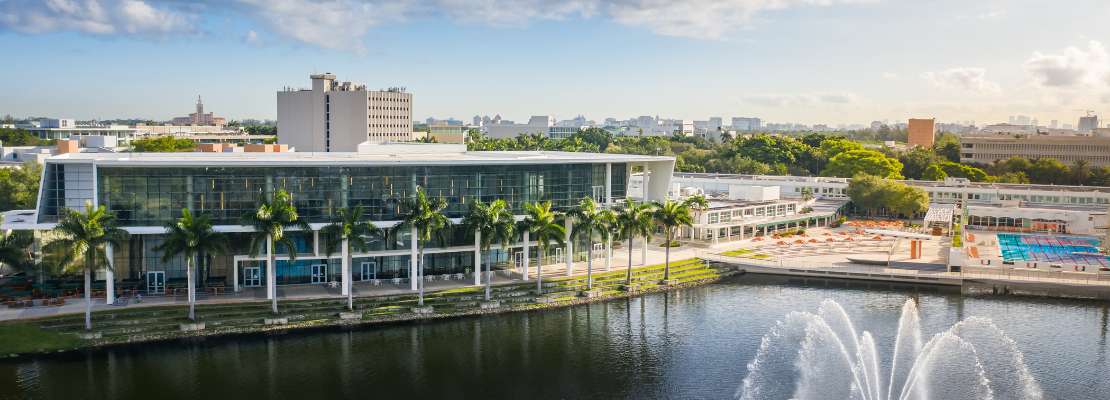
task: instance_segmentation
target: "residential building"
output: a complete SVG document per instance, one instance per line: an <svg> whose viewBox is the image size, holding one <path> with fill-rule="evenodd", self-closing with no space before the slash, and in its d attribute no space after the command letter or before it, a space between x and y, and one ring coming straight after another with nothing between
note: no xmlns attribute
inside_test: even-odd
<svg viewBox="0 0 1110 400"><path fill-rule="evenodd" d="M760 118L748 117L733 117L731 121L731 128L739 132L755 131L762 129L762 122Z"/></svg>
<svg viewBox="0 0 1110 400"><path fill-rule="evenodd" d="M324 284L345 279L372 282L389 281L416 290L417 251L411 230L401 230L354 251L350 277L343 274L341 254L327 254L319 230L328 225L338 208L362 206L365 218L386 229L396 226L401 219L399 202L412 197L419 186L431 197L448 203L444 213L457 223L473 200L491 201L503 198L515 214L522 215L525 202L550 201L557 211L568 211L587 195L604 204L617 204L627 197L628 176L633 167L643 169L650 178L647 200L664 200L674 166L675 158L632 155L523 151L501 152L471 152L462 145L408 143L362 144L357 152L306 153L264 149L254 153L215 151L184 153L68 153L46 159L37 209L5 212L0 229L52 230L66 209L83 210L87 204L106 207L131 237L119 246L106 250L114 269L97 272L100 279L140 281L146 293L159 294L185 277L185 261L179 257L164 260L158 247L165 237L164 224L179 217L183 208L211 217L215 231L229 235L230 253L213 256L208 266L209 279L222 279L235 290L266 286L266 297L275 296L277 285ZM437 278L475 276L476 263L484 259L521 261L541 256L549 262L568 263L583 259L587 245L584 238L543 254L520 238L508 249L496 246L484 256L466 229L453 228L427 246L423 274ZM255 211L259 201L279 190L289 191L299 214L311 230L287 230L298 257L291 261L284 246L252 252L246 245L250 228L242 225L241 216Z"/></svg>
<svg viewBox="0 0 1110 400"><path fill-rule="evenodd" d="M200 96L198 94L195 113L191 113L186 117L176 117L171 120L171 125L188 125L211 126L222 126L226 125L226 118L217 116L210 112L205 114L204 107Z"/></svg>
<svg viewBox="0 0 1110 400"><path fill-rule="evenodd" d="M435 124L433 125L428 125L428 135L438 143L465 143L468 128L464 126L441 124Z"/></svg>
<svg viewBox="0 0 1110 400"><path fill-rule="evenodd" d="M277 93L277 108L279 140L302 152L352 152L363 142L374 143L412 141L412 95L401 88L391 88L384 90L368 90L365 85L337 81L335 75L326 73L309 76L313 86L309 89L285 89Z"/></svg>
<svg viewBox="0 0 1110 400"><path fill-rule="evenodd" d="M968 163L986 164L999 160L1005 160L1016 156L1030 159L1043 158L1053 158L1070 165L1079 160L1083 160L1094 166L1110 166L1110 137L1071 136L1055 135L1000 134L992 135L961 136L961 162Z"/></svg>
<svg viewBox="0 0 1110 400"><path fill-rule="evenodd" d="M1099 122L1098 116L1090 113L1086 116L1080 117L1077 127L1077 131L1088 133L1095 129L1100 127Z"/></svg>
<svg viewBox="0 0 1110 400"><path fill-rule="evenodd" d="M912 118L908 120L908 144L910 147L917 146L925 148L932 148L935 138L935 119L920 119Z"/></svg>

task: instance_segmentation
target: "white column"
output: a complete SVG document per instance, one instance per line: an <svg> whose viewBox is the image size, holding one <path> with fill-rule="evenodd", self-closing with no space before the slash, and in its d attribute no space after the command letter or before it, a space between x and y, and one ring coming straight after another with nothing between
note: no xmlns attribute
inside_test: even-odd
<svg viewBox="0 0 1110 400"><path fill-rule="evenodd" d="M113 261L113 248L111 243L105 243L105 252L107 260L107 264L105 276L106 300L106 304L114 304L115 300L114 285L114 272L112 268Z"/></svg>
<svg viewBox="0 0 1110 400"><path fill-rule="evenodd" d="M612 244L612 238L611 236L607 238L606 249L606 254L605 271L608 272L611 270L612 259L613 255Z"/></svg>
<svg viewBox="0 0 1110 400"><path fill-rule="evenodd" d="M650 189L649 191L650 183L650 177L648 165L649 164L645 163L643 165L642 177L643 193L643 201L646 202L650 201Z"/></svg>
<svg viewBox="0 0 1110 400"><path fill-rule="evenodd" d="M649 241L647 237L643 237L642 239L641 254L641 265L646 265L647 253L647 249L649 245Z"/></svg>
<svg viewBox="0 0 1110 400"><path fill-rule="evenodd" d="M313 231L313 255L318 257L320 254L319 244L320 242L319 231Z"/></svg>
<svg viewBox="0 0 1110 400"><path fill-rule="evenodd" d="M273 299L276 295L276 281L274 261L272 255L272 240L267 240L266 246L267 284L267 299Z"/></svg>
<svg viewBox="0 0 1110 400"><path fill-rule="evenodd" d="M411 228L410 250L410 282L411 290L415 291L419 289L417 285L419 277L417 276L418 262L418 249L417 230L415 226Z"/></svg>
<svg viewBox="0 0 1110 400"><path fill-rule="evenodd" d="M573 264L574 260L573 253L573 246L571 234L573 225L572 218L568 216L565 219L565 244L566 242L565 251L566 276L572 275L573 271Z"/></svg>
<svg viewBox="0 0 1110 400"><path fill-rule="evenodd" d="M529 255L530 251L530 233L528 230L524 230L523 235L523 249L522 253L523 257L522 264L523 268L522 279L526 281L529 279L529 267L530 259Z"/></svg>
<svg viewBox="0 0 1110 400"><path fill-rule="evenodd" d="M233 258L233 263L232 267L233 271L233 292L239 292L239 281L238 264L238 260Z"/></svg>
<svg viewBox="0 0 1110 400"><path fill-rule="evenodd" d="M613 203L612 190L612 163L606 163L606 169L605 192L605 201L608 205Z"/></svg>
<svg viewBox="0 0 1110 400"><path fill-rule="evenodd" d="M475 230L475 234L474 253L473 257L474 259L474 286L480 286L481 284L482 262L481 259L481 234L480 230Z"/></svg>
<svg viewBox="0 0 1110 400"><path fill-rule="evenodd" d="M350 290L350 267L348 259L348 239L344 238L341 244L342 248L340 253L342 258L341 263L342 284L341 295L347 296Z"/></svg>

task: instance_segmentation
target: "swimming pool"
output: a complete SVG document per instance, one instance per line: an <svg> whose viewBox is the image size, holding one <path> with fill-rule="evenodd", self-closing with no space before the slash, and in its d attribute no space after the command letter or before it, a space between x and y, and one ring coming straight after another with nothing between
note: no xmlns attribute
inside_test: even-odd
<svg viewBox="0 0 1110 400"><path fill-rule="evenodd" d="M1110 257L1098 254L1100 242L1097 238L1082 236L1035 235L1000 233L997 236L1001 255L1005 261L1033 261L1103 267L1110 267Z"/></svg>

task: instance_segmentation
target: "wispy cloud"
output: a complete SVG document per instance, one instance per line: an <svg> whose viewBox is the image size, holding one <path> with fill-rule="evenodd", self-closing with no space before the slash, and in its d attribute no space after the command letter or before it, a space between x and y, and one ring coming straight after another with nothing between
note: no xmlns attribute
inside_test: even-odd
<svg viewBox="0 0 1110 400"><path fill-rule="evenodd" d="M72 31L100 35L166 35L182 32L195 32L194 26L200 18L230 12L240 14L278 37L321 48L364 52L366 37L372 28L404 22L419 17L445 17L459 22L510 27L526 26L534 21L603 18L628 26L643 28L660 35L704 39L723 39L734 31L749 26L753 18L762 13L799 7L821 7L874 2L879 0L596 0L342 0L199 0L192 2L171 0L0 0L0 29L32 34L60 31ZM252 28L255 38L259 32Z"/></svg>
<svg viewBox="0 0 1110 400"><path fill-rule="evenodd" d="M1049 88L1070 89L1084 87L1102 87L1110 84L1110 56L1101 42L1092 40L1088 42L1086 48L1071 46L1065 48L1061 51L1054 53L1035 52L1024 64L1025 69L1029 73L1036 84Z"/></svg>
<svg viewBox="0 0 1110 400"><path fill-rule="evenodd" d="M807 106L805 107L828 105L842 105L855 103L859 101L859 97L852 93L842 92L844 93L828 92L826 93L782 94L760 94L748 95L741 98L741 101L748 104L770 108L796 107Z"/></svg>
<svg viewBox="0 0 1110 400"><path fill-rule="evenodd" d="M37 34L58 31L73 31L96 35L135 35L158 36L183 32L190 33L194 31L194 19L192 15L168 4L160 4L139 0L9 0L0 2L0 30L9 30L27 34Z"/></svg>
<svg viewBox="0 0 1110 400"><path fill-rule="evenodd" d="M946 89L954 89L962 91L983 94L992 94L1000 92L1000 88L998 84L987 79L985 69L977 67L957 67L940 71L923 73L922 77L936 87Z"/></svg>

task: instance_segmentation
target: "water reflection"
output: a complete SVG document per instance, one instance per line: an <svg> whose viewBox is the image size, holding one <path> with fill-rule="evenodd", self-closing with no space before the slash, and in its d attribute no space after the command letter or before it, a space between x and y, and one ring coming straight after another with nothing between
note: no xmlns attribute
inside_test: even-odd
<svg viewBox="0 0 1110 400"><path fill-rule="evenodd" d="M979 316L992 318L1026 355L1031 371L1050 398L1086 399L1110 391L1110 368L1106 359L1108 304L1007 298L964 298L940 288L864 284L834 281L744 277L720 284L668 293L562 309L349 330L221 339L113 349L27 361L0 363L0 398L87 399L130 398L323 398L327 397L478 398L728 398L735 392L766 331L790 311L815 309L825 298L833 298L878 338L895 337L901 303L913 298L921 311L921 327L927 338L962 319ZM888 355L894 344L879 340L878 350Z"/></svg>

